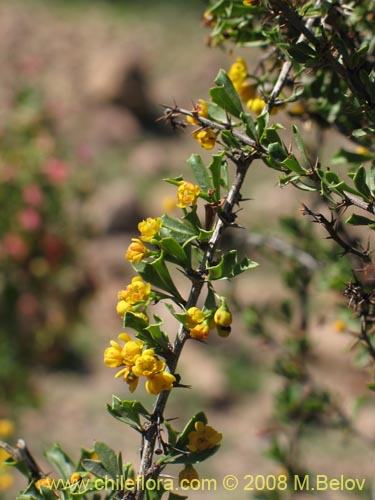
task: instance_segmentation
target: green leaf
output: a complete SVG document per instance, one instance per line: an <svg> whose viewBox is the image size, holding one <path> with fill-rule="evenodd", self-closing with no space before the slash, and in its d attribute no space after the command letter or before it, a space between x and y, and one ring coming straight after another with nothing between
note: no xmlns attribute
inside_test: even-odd
<svg viewBox="0 0 375 500"><path fill-rule="evenodd" d="M196 180L202 191L207 192L213 188L210 177L208 173L207 169L202 160L200 156L196 154L192 154L187 161L193 172Z"/></svg>
<svg viewBox="0 0 375 500"><path fill-rule="evenodd" d="M159 242L160 247L162 248L167 259L175 263L181 265L184 269L188 263L186 254L184 250L180 244L172 237L162 238Z"/></svg>
<svg viewBox="0 0 375 500"><path fill-rule="evenodd" d="M246 133L249 137L255 141L256 141L257 137L257 134L253 116L247 113L241 113L241 118L245 125L245 129Z"/></svg>
<svg viewBox="0 0 375 500"><path fill-rule="evenodd" d="M374 382L367 384L367 386L370 390L375 392L375 382Z"/></svg>
<svg viewBox="0 0 375 500"><path fill-rule="evenodd" d="M323 175L322 183L330 189L330 190L339 194L343 194L344 191L360 196L361 194L343 181L342 181L336 173L331 171L326 171Z"/></svg>
<svg viewBox="0 0 375 500"><path fill-rule="evenodd" d="M307 172L302 168L300 164L294 155L289 155L286 159L281 162L281 165L286 167L293 172L303 174Z"/></svg>
<svg viewBox="0 0 375 500"><path fill-rule="evenodd" d="M353 214L345 221L347 224L354 225L370 225L375 223L375 220L372 220L366 217L355 214Z"/></svg>
<svg viewBox="0 0 375 500"><path fill-rule="evenodd" d="M262 113L261 115L257 116L257 133L259 140L260 143L262 143L263 135L264 137L264 132L268 124L269 118L269 113Z"/></svg>
<svg viewBox="0 0 375 500"><path fill-rule="evenodd" d="M240 149L243 145L238 141L230 130L225 130L221 132L221 138L225 144L226 145L230 148Z"/></svg>
<svg viewBox="0 0 375 500"><path fill-rule="evenodd" d="M211 173L213 188L215 189L215 193L213 194L213 198L216 202L220 200L221 195L220 193L221 189L222 173L222 166L224 162L223 160L225 153L225 151L212 156L212 160L208 167Z"/></svg>
<svg viewBox="0 0 375 500"><path fill-rule="evenodd" d="M216 104L212 102L208 101L210 102L206 102L209 118L217 122L222 123L227 123L228 119L227 115L223 109Z"/></svg>
<svg viewBox="0 0 375 500"><path fill-rule="evenodd" d="M85 459L82 461L82 465L85 470L93 474L97 477L104 479L108 476L108 473L106 469L101 465L100 461L96 460L89 459Z"/></svg>
<svg viewBox="0 0 375 500"><path fill-rule="evenodd" d="M59 474L61 478L67 480L75 469L73 462L69 456L64 452L58 444L54 444L49 450L47 450L45 454L50 463L56 470Z"/></svg>
<svg viewBox="0 0 375 500"><path fill-rule="evenodd" d="M109 446L102 442L96 442L94 446L94 450L98 455L101 463L111 477L114 479L123 472L118 470L118 463L117 456L113 449L109 447Z"/></svg>
<svg viewBox="0 0 375 500"><path fill-rule="evenodd" d="M278 163L282 162L286 159L288 154L284 146L277 142L276 142L269 144L268 149L267 147L268 152L272 159Z"/></svg>
<svg viewBox="0 0 375 500"><path fill-rule="evenodd" d="M308 168L310 165L309 159L308 159L304 145L303 141L298 128L296 125L292 125L292 128L294 137L297 147L301 154L302 158L305 163L305 168Z"/></svg>
<svg viewBox="0 0 375 500"><path fill-rule="evenodd" d="M132 266L139 275L147 282L151 283L151 285L158 287L172 295L178 303L183 303L184 300L179 293L173 282L164 260L163 252L161 252L160 256L151 263L142 262L136 263L132 263Z"/></svg>
<svg viewBox="0 0 375 500"><path fill-rule="evenodd" d="M154 314L154 318L157 322L157 323L149 325L145 330L150 333L154 346L158 348L157 350L162 353L168 351L169 347L169 338L165 332L160 329L160 325L163 325L163 320L158 316Z"/></svg>
<svg viewBox="0 0 375 500"><path fill-rule="evenodd" d="M147 322L142 318L138 316L133 312L131 311L127 311L129 312L125 312L124 316L123 325L125 329L125 327L134 329L136 331L141 331L148 326L148 322Z"/></svg>
<svg viewBox="0 0 375 500"><path fill-rule="evenodd" d="M115 418L125 423L136 430L142 433L142 428L140 420L140 415L148 420L151 416L144 406L139 402L134 400L121 400L114 395L112 398L112 405L107 405L107 409L110 414Z"/></svg>
<svg viewBox="0 0 375 500"><path fill-rule="evenodd" d="M353 178L353 181L355 186L362 196L366 201L371 201L372 196L369 188L367 184L367 177L365 168L361 165L357 170Z"/></svg>
<svg viewBox="0 0 375 500"><path fill-rule="evenodd" d="M375 194L375 164L374 160L371 164L368 175L369 177L368 182L370 191L372 196L374 196Z"/></svg>
<svg viewBox="0 0 375 500"><path fill-rule="evenodd" d="M169 237L174 238L177 242L181 244L185 244L191 241L197 236L198 232L194 226L190 222L186 221L182 221L181 219L173 218L167 215L162 215L162 227L160 233L161 237Z"/></svg>
<svg viewBox="0 0 375 500"><path fill-rule="evenodd" d="M287 50L294 60L300 63L305 63L315 59L316 57L316 53L314 49L306 42L303 41L296 44L289 46Z"/></svg>
<svg viewBox="0 0 375 500"><path fill-rule="evenodd" d="M165 421L164 424L167 430L168 434L168 444L173 447L176 444L178 435L178 431L175 430L168 421Z"/></svg>
<svg viewBox="0 0 375 500"><path fill-rule="evenodd" d="M217 265L212 266L208 268L208 279L213 280L228 279L238 275L247 270L257 267L259 265L257 263L245 257L241 262L238 262L237 250L231 250L223 255L220 261Z"/></svg>
<svg viewBox="0 0 375 500"><path fill-rule="evenodd" d="M228 77L225 71L221 69L218 74L215 80L215 83L217 86L210 89L210 94L213 101L220 107L224 110L238 118L240 117L242 111L242 107L241 102L237 93L231 81Z"/></svg>

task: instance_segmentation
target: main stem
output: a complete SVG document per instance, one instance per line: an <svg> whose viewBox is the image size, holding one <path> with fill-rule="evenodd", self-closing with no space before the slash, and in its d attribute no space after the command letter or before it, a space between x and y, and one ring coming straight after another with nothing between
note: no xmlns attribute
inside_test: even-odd
<svg viewBox="0 0 375 500"><path fill-rule="evenodd" d="M233 210L240 197L240 191L244 181L247 171L253 159L250 155L244 159L241 159L236 162L236 174L222 210L221 217L217 220L214 231L210 239L199 269L199 276L205 276L208 268L214 260L215 253L224 230L228 225L228 221L233 217ZM141 462L139 472L139 477L144 477L145 481L152 475L152 468L153 458L158 432L158 424L163 421L163 417L165 408L171 391L163 391L158 397L155 404L152 424L146 433L142 450ZM185 328L181 323L174 343L172 360L169 367L171 373L175 372L179 359L185 343L190 336ZM196 305L205 282L204 277L193 282L186 305L186 309ZM143 500L145 491L140 488L135 493L134 500Z"/></svg>

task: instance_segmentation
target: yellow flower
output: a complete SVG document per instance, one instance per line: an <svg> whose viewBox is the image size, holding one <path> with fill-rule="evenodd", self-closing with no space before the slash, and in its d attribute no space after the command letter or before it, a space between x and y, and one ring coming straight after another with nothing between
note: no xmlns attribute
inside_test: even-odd
<svg viewBox="0 0 375 500"><path fill-rule="evenodd" d="M122 348L116 341L112 340L110 341L111 347L106 348L104 352L104 362L106 366L113 368L121 366L124 364L123 361Z"/></svg>
<svg viewBox="0 0 375 500"><path fill-rule="evenodd" d="M200 146L207 150L209 150L213 149L216 143L217 137L216 133L211 129L210 128L206 128L204 129L193 133L193 137L197 140Z"/></svg>
<svg viewBox="0 0 375 500"><path fill-rule="evenodd" d="M243 0L243 5L246 6L256 6L259 2L259 0Z"/></svg>
<svg viewBox="0 0 375 500"><path fill-rule="evenodd" d="M148 253L148 251L140 239L136 238L132 238L131 240L132 242L129 246L125 255L126 260L130 262L137 263L141 261Z"/></svg>
<svg viewBox="0 0 375 500"><path fill-rule="evenodd" d="M0 475L0 492L5 491L11 488L13 485L14 480L11 474L7 473L5 473Z"/></svg>
<svg viewBox="0 0 375 500"><path fill-rule="evenodd" d="M333 327L335 331L340 333L345 331L347 328L347 327L346 323L342 320L337 320L336 322L335 320Z"/></svg>
<svg viewBox="0 0 375 500"><path fill-rule="evenodd" d="M187 310L186 314L185 325L188 329L195 327L197 324L201 323L205 320L205 316L203 312L197 307L192 307Z"/></svg>
<svg viewBox="0 0 375 500"><path fill-rule="evenodd" d="M199 421L195 423L195 431L190 432L188 436L189 443L187 447L190 451L195 452L205 451L206 450L214 447L220 442L222 438L222 434L218 432L210 426L203 423L203 422Z"/></svg>
<svg viewBox="0 0 375 500"><path fill-rule="evenodd" d="M251 99L246 103L247 108L251 111L252 111L257 115L261 114L266 105L265 101L261 98L259 97L255 97L257 98Z"/></svg>
<svg viewBox="0 0 375 500"><path fill-rule="evenodd" d="M124 316L125 312L131 311L132 309L132 305L124 300L121 300L117 303L116 308L116 312L122 317Z"/></svg>
<svg viewBox="0 0 375 500"><path fill-rule="evenodd" d="M136 276L132 278L131 284L128 285L125 291L123 290L118 293L122 293L122 298L127 302L132 305L133 305L141 301L146 301L151 291L151 284L144 282L140 276Z"/></svg>
<svg viewBox="0 0 375 500"><path fill-rule="evenodd" d="M69 481L69 483L72 484L79 482L82 478L81 474L77 472L75 472L70 476Z"/></svg>
<svg viewBox="0 0 375 500"><path fill-rule="evenodd" d="M132 366L128 366L118 372L115 376L115 378L123 377L124 381L129 385L129 390L132 394L133 393L137 387L139 379L139 378L134 375L132 371Z"/></svg>
<svg viewBox="0 0 375 500"><path fill-rule="evenodd" d="M199 116L207 118L208 116L208 112L207 103L203 99L199 99L197 104L195 106L192 111L193 113L197 113L198 115ZM200 121L195 118L190 116L186 116L186 118L187 122L194 125L198 125Z"/></svg>
<svg viewBox="0 0 375 500"><path fill-rule="evenodd" d="M190 483L194 480L198 481L199 480L199 476L197 470L190 464L186 464L184 468L180 472L178 477L179 483L179 485L184 487L184 488L190 485Z"/></svg>
<svg viewBox="0 0 375 500"><path fill-rule="evenodd" d="M176 380L175 376L170 373L164 371L164 372L156 374L152 376L147 378L146 385L146 389L148 393L154 395L158 394L163 391L168 391L173 388L173 384Z"/></svg>
<svg viewBox="0 0 375 500"><path fill-rule="evenodd" d="M54 480L50 477L44 477L46 478L39 479L35 484L36 489L41 493L42 493L41 488L49 489L51 490L54 484Z"/></svg>
<svg viewBox="0 0 375 500"><path fill-rule="evenodd" d="M246 78L248 75L248 71L247 66L243 58L239 57L236 60L236 62L232 64L228 72L228 76L231 81L236 89L237 90L238 90L238 86L240 86Z"/></svg>
<svg viewBox="0 0 375 500"><path fill-rule="evenodd" d="M150 242L159 232L162 225L162 219L159 217L155 219L149 217L145 220L141 221L138 225L138 229L141 234L140 239L146 242Z"/></svg>
<svg viewBox="0 0 375 500"><path fill-rule="evenodd" d="M189 182L185 181L181 181L178 188L177 193L177 201L178 199L177 208L185 208L191 205L195 205L197 199L200 193L200 187Z"/></svg>
<svg viewBox="0 0 375 500"><path fill-rule="evenodd" d="M360 155L368 155L370 153L368 149L366 147L362 146L358 146L356 149L356 153Z"/></svg>
<svg viewBox="0 0 375 500"><path fill-rule="evenodd" d="M256 87L248 82L244 82L239 84L237 90L238 93L244 102L248 102L250 100L254 99L256 96Z"/></svg>
<svg viewBox="0 0 375 500"><path fill-rule="evenodd" d="M165 366L165 362L156 357L153 349L146 349L141 356L136 359L135 364L132 369L134 375L138 376L143 376L150 377L164 370Z"/></svg>
<svg viewBox="0 0 375 500"><path fill-rule="evenodd" d="M143 342L140 340L129 340L124 346L122 350L123 364L128 365L134 365L138 357L142 356Z"/></svg>
<svg viewBox="0 0 375 500"><path fill-rule="evenodd" d="M12 434L14 431L14 425L12 421L4 418L5 419L0 419L0 437L5 438Z"/></svg>

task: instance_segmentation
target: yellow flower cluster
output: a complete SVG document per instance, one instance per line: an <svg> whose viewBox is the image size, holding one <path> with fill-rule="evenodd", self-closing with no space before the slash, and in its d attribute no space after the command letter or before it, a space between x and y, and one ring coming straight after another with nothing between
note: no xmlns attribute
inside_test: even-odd
<svg viewBox="0 0 375 500"><path fill-rule="evenodd" d="M146 304L151 292L151 284L144 282L140 276L135 276L127 287L118 292L118 302L116 308L117 312L122 318L126 312L132 312L143 319L148 323L148 318L144 311L147 308L145 307L142 313L137 306Z"/></svg>
<svg viewBox="0 0 375 500"><path fill-rule="evenodd" d="M141 221L138 225L138 229L140 233L139 238L132 238L129 246L126 252L125 257L129 262L134 263L139 263L143 258L148 257L149 251L143 242L152 242L153 239L157 237L162 225L162 221L161 217L154 219L150 217L145 220Z"/></svg>
<svg viewBox="0 0 375 500"><path fill-rule="evenodd" d="M130 392L134 392L138 384L139 378L142 376L146 377L146 389L149 394L158 394L163 391L167 390L171 390L176 379L171 373L165 371L166 363L156 356L153 349L144 349L144 343L140 340L132 340L130 336L126 333L121 333L117 338L125 343L122 347L117 341L111 340L110 342L111 346L105 349L104 354L104 363L109 367L113 368L124 367L116 373L115 378L122 377L129 386Z"/></svg>
<svg viewBox="0 0 375 500"><path fill-rule="evenodd" d="M246 63L241 57L238 57L235 63L232 64L228 72L228 76L237 92L245 103L248 109L258 115L262 112L266 104L264 100L256 94L256 87L245 81L249 75Z"/></svg>
<svg viewBox="0 0 375 500"><path fill-rule="evenodd" d="M176 206L179 208L185 208L191 205L195 205L198 197L200 193L200 187L191 183L187 181L180 181L179 186L177 192L177 202Z"/></svg>
<svg viewBox="0 0 375 500"><path fill-rule="evenodd" d="M189 443L187 446L188 449L193 452L201 452L210 449L219 444L222 439L222 434L220 433L210 426L205 424L198 420L195 424L195 431L190 432L188 436Z"/></svg>
<svg viewBox="0 0 375 500"><path fill-rule="evenodd" d="M212 319L212 312L210 311L205 312L197 307L192 307L187 310L185 316L184 325L189 331L190 337L196 339L205 340L209 335L210 330L216 327L219 336L226 337L230 334L231 328L230 326L232 322L232 314L228 308L224 297L220 297L220 304Z"/></svg>

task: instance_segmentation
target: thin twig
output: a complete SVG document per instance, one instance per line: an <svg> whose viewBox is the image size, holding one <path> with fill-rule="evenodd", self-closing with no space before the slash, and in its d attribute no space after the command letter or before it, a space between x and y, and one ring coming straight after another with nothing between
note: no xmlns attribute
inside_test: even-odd
<svg viewBox="0 0 375 500"><path fill-rule="evenodd" d="M224 230L229 225L225 220L230 220L233 215L233 209L239 198L240 191L249 167L254 158L246 156L246 159L240 159L237 163L237 169L235 177L222 210L222 216L217 221L213 234L208 243L206 251L197 274L203 277L194 281L186 304L187 309L196 305L204 284L208 269L215 257L216 250ZM152 466L153 458L158 431L158 426L163 420L164 411L171 391L165 391L160 393L156 401L152 418L152 424L145 436L139 472L139 476L147 479L153 472ZM174 343L172 357L169 367L171 374L175 372L179 359L185 343L189 336L189 334L185 327L181 324ZM135 500L142 500L144 496L144 490L138 489L134 496Z"/></svg>

